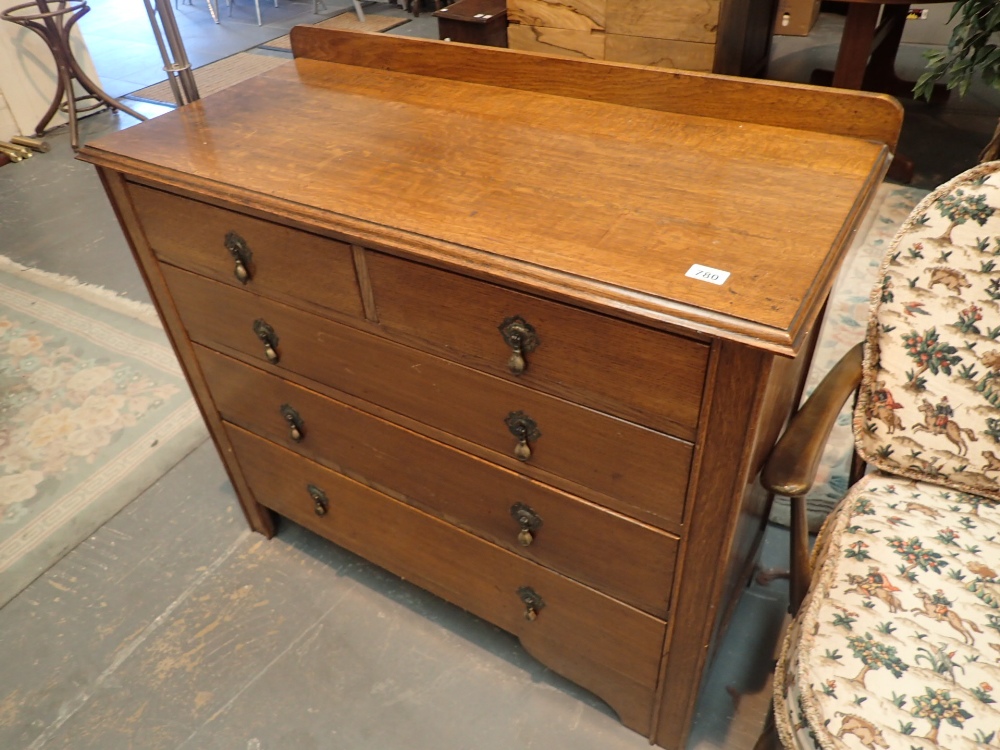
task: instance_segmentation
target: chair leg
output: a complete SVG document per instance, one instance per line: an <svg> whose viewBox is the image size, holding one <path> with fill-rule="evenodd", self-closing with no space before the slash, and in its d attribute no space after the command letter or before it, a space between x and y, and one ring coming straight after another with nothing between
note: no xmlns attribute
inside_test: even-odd
<svg viewBox="0 0 1000 750"><path fill-rule="evenodd" d="M352 0L355 12L359 22L364 23L365 21L365 15L359 0Z"/></svg>
<svg viewBox="0 0 1000 750"><path fill-rule="evenodd" d="M790 566L790 612L794 617L803 601L810 585L809 534L807 516L806 500L804 496L790 497L791 521Z"/></svg>
<svg viewBox="0 0 1000 750"><path fill-rule="evenodd" d="M254 0L257 20L257 25L262 27L262 22L260 6L260 0Z"/></svg>
<svg viewBox="0 0 1000 750"><path fill-rule="evenodd" d="M768 711L766 721L760 736L754 746L753 750L782 750L782 746L777 733L772 705L771 709Z"/></svg>

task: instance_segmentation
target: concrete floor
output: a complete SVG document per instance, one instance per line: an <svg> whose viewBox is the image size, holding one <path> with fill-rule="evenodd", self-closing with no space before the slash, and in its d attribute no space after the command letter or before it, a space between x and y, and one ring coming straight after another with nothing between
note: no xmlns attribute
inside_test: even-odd
<svg viewBox="0 0 1000 750"><path fill-rule="evenodd" d="M620 726L603 703L534 662L513 638L286 522L270 543L246 531L214 448L207 442L0 611L0 748L99 750L173 748L236 750L526 748L613 750L646 747L645 740ZM28 265L78 277L141 300L148 298L92 168L73 160L65 131L49 134L52 152L0 170L0 252ZM770 657L782 621L785 591L780 584L748 590L704 690L689 748L751 748L766 703ZM917 160L917 185L930 187L969 166L991 133L1000 107L996 93L977 87L972 97L940 107L909 103L902 147ZM144 14L129 3L95 0L86 33L107 90L120 96L162 78ZM256 27L251 1L241 0L217 27L197 0L178 9L192 60L198 65L281 35L294 23L314 21L311 3L263 4L265 27ZM835 54L839 19L825 17L810 38L777 37L771 76L797 81ZM83 139L133 123L131 118L102 113L83 121ZM779 564L785 555L786 534L775 527L766 540L763 563ZM436 36L429 15L397 29L409 35ZM919 66L919 49L905 49L904 65ZM368 12L402 13L382 3ZM142 104L151 116L160 108Z"/></svg>

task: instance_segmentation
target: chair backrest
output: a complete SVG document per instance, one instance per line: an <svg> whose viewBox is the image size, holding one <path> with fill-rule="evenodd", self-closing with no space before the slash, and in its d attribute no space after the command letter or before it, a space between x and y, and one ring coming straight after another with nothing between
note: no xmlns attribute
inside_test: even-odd
<svg viewBox="0 0 1000 750"><path fill-rule="evenodd" d="M1000 500L1000 248L1000 162L993 162L971 169L928 195L914 210L895 237L882 264L879 284L874 288L865 350L864 375L854 416L855 441L862 457L885 472L942 485L959 491Z"/></svg>

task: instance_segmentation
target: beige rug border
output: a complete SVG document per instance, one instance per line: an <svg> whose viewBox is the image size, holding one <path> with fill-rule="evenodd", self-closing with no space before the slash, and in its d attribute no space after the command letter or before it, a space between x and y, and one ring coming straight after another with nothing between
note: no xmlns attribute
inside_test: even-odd
<svg viewBox="0 0 1000 750"><path fill-rule="evenodd" d="M0 272L22 275L34 283L53 290L66 292L109 310L138 320L148 325L162 328L157 312L151 304L141 301L130 299L104 287L79 281L77 278L26 266L4 255L0 255Z"/></svg>

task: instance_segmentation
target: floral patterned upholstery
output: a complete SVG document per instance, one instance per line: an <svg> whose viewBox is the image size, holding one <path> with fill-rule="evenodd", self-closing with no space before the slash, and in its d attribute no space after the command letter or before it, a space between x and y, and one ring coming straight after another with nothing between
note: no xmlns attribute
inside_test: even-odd
<svg viewBox="0 0 1000 750"><path fill-rule="evenodd" d="M882 264L881 284L873 291L873 313L869 322L864 378L854 419L855 440L863 458L884 471L1000 499L998 443L1000 436L1000 254L1000 162L978 166L930 194L916 208L900 230Z"/></svg>
<svg viewBox="0 0 1000 750"><path fill-rule="evenodd" d="M808 595L788 631L775 675L775 714L779 735L786 748L937 750L1000 745L1000 607L1000 301L1000 161L972 169L927 196L900 229L886 255L873 293L862 384L852 424L859 453L879 469L856 484L828 519L814 550L813 581Z"/></svg>
<svg viewBox="0 0 1000 750"><path fill-rule="evenodd" d="M915 750L957 749L1000 744L1000 510L994 500L879 473L868 475L854 487L825 526L813 557L821 562L807 598L790 628L775 677L775 712L782 743L788 748L853 748Z"/></svg>

